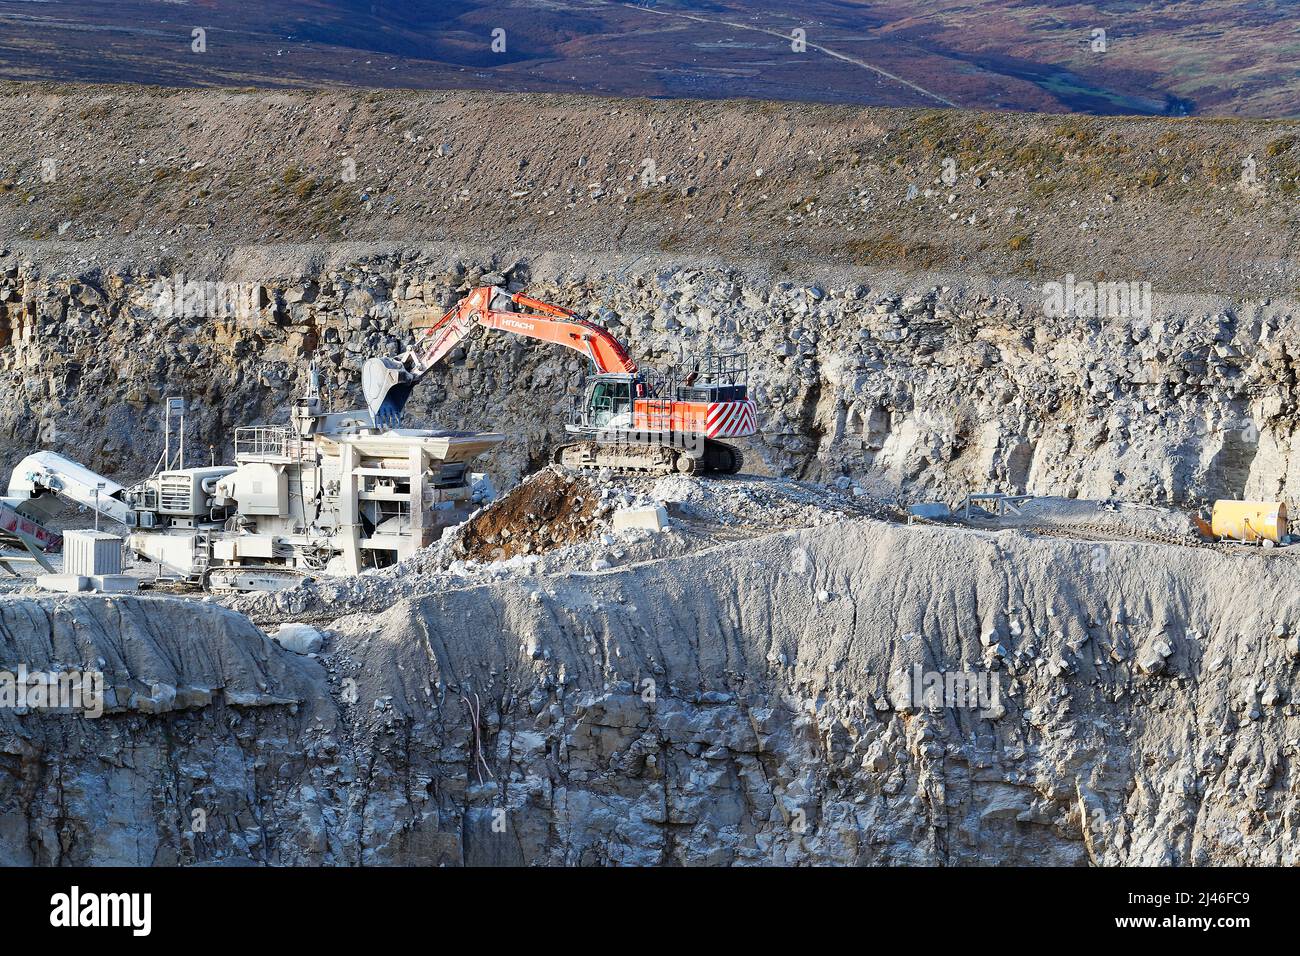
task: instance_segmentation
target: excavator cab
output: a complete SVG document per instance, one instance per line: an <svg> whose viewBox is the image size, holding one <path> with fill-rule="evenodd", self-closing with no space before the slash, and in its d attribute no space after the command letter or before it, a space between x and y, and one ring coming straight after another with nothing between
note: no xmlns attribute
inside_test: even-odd
<svg viewBox="0 0 1300 956"><path fill-rule="evenodd" d="M630 428L633 422L634 402L640 383L637 376L619 373L598 375L589 380L585 392L585 398L581 411L582 424L586 427L603 429Z"/></svg>

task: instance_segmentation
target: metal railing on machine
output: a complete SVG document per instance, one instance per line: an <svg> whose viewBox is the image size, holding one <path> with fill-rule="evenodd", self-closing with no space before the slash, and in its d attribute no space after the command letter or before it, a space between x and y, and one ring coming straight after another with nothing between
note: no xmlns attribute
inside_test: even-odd
<svg viewBox="0 0 1300 956"><path fill-rule="evenodd" d="M303 457L303 442L294 430L288 426L270 425L242 426L235 429L235 452L237 457L242 456L261 458L281 458L296 460Z"/></svg>

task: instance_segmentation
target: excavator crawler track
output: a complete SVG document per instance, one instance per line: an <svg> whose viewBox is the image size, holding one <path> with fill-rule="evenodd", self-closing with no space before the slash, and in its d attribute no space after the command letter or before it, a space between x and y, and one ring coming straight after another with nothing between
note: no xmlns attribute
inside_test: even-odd
<svg viewBox="0 0 1300 956"><path fill-rule="evenodd" d="M553 454L553 462L573 471L597 471L608 469L615 474L638 475L666 475L676 473L690 475L736 474L743 468L743 454L733 446L707 439L703 454L692 456L682 449L665 444L585 440L562 445Z"/></svg>

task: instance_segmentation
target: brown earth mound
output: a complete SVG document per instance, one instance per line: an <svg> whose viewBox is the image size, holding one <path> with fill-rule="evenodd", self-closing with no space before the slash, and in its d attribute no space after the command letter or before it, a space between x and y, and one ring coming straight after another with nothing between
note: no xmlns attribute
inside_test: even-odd
<svg viewBox="0 0 1300 956"><path fill-rule="evenodd" d="M478 513L459 532L453 553L466 560L485 562L502 560L521 555L542 553L590 538L595 532L598 523L597 492L582 478L551 467L530 477L505 496Z"/></svg>

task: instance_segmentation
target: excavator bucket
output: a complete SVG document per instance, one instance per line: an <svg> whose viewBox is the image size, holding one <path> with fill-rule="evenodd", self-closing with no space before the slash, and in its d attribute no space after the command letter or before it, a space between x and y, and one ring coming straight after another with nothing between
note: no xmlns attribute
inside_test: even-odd
<svg viewBox="0 0 1300 956"><path fill-rule="evenodd" d="M400 422L402 411L418 379L410 373L402 363L392 358L376 357L365 361L362 370L362 384L364 396L375 426L395 428Z"/></svg>

